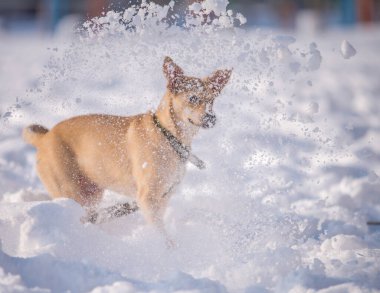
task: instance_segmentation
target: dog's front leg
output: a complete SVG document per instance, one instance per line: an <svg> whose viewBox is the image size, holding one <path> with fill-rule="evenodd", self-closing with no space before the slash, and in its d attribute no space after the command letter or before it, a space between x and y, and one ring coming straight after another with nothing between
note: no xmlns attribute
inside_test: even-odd
<svg viewBox="0 0 380 293"><path fill-rule="evenodd" d="M166 201L165 203L158 193L147 190L141 190L138 195L138 205L141 210L146 221L150 224L152 224L157 227L160 231L164 230L163 217L166 205Z"/></svg>
<svg viewBox="0 0 380 293"><path fill-rule="evenodd" d="M168 248L172 248L176 247L175 242L171 239L166 231L163 220L163 216L167 205L168 199L165 192L158 192L158 190L153 188L151 189L141 188L138 193L138 205L145 219L149 224L153 224L164 237Z"/></svg>

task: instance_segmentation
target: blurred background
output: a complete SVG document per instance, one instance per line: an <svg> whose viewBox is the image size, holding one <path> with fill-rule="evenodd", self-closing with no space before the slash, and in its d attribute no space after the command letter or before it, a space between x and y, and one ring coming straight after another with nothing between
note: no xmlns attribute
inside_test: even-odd
<svg viewBox="0 0 380 293"><path fill-rule="evenodd" d="M252 0L230 0L229 8L237 12L242 12L247 19L247 26L271 27L292 30L322 30L336 26L353 26L359 24L369 26L380 22L380 0ZM19 32L37 31L46 32L54 32L61 21L66 18L75 16L79 20L90 18L97 16L110 9L119 10L138 3L142 0L22 0L0 0L0 30ZM202 0L176 0L174 9L179 15L183 15L186 7L193 2ZM157 0L153 2L161 4L168 4L171 0Z"/></svg>

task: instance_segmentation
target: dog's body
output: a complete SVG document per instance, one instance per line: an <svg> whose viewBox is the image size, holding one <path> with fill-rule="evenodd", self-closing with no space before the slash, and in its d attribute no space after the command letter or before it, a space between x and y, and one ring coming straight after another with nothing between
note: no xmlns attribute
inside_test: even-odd
<svg viewBox="0 0 380 293"><path fill-rule="evenodd" d="M24 139L37 148L37 172L52 198L63 197L72 198L84 206L93 207L101 200L104 189L108 189L134 197L148 222L152 222L161 225L162 214L173 189L181 180L184 174L186 161L178 155L178 152L163 133L163 128L169 132L185 146L190 147L192 139L200 127L211 127L215 122L215 117L212 112L212 103L229 79L231 71L217 71L209 78L201 79L184 76L183 72L168 56L164 63L164 72L168 81L167 91L156 112L127 117L104 115L89 115L75 117L61 122L49 131L42 126L32 125L24 130Z"/></svg>

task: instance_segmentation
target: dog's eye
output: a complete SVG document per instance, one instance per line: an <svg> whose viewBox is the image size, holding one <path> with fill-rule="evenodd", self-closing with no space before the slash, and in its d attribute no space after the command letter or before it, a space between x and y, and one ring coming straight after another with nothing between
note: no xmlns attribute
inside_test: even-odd
<svg viewBox="0 0 380 293"><path fill-rule="evenodd" d="M200 104L200 100L197 96L193 95L189 97L189 102L194 105L198 105Z"/></svg>

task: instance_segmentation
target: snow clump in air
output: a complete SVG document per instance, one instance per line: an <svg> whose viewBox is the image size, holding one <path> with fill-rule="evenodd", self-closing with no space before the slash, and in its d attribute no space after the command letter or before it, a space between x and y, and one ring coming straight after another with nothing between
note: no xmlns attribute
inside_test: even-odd
<svg viewBox="0 0 380 293"><path fill-rule="evenodd" d="M344 59L348 59L356 55L357 52L356 49L352 46L353 45L346 40L343 40L341 44L341 46L340 50L342 55Z"/></svg>
<svg viewBox="0 0 380 293"><path fill-rule="evenodd" d="M226 12L226 9L229 2L228 0L204 0L206 1L202 1L200 4L207 14L211 13L212 11L217 15L221 15L221 14Z"/></svg>

